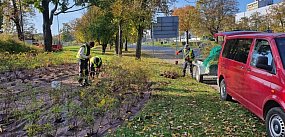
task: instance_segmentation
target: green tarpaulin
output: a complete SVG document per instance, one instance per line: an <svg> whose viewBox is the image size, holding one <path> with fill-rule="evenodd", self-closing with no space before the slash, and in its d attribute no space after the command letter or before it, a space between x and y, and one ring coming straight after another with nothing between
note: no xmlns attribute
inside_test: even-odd
<svg viewBox="0 0 285 137"><path fill-rule="evenodd" d="M218 46L213 47L210 52L209 56L203 61L203 65L206 67L209 66L210 63L214 61L217 61L221 51L222 47L220 45L216 45Z"/></svg>

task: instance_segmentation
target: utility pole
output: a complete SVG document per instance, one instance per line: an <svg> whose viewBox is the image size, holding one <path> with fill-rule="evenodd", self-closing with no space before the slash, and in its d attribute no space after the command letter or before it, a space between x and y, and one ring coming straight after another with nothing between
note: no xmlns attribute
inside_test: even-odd
<svg viewBox="0 0 285 137"><path fill-rule="evenodd" d="M61 40L60 33L59 21L58 16L60 15L57 15L57 19L58 31L58 44L61 44Z"/></svg>

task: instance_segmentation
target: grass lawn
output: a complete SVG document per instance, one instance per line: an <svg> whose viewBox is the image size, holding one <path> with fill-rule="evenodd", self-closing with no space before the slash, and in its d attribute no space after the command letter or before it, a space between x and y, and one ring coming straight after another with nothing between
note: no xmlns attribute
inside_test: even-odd
<svg viewBox="0 0 285 137"><path fill-rule="evenodd" d="M123 125L115 132L111 136L266 136L264 123L251 113L237 103L227 102L220 102L218 91L204 84L198 83L189 77L181 78L174 80L165 78L158 75L165 70L180 71L180 68L164 63L158 62L153 64L152 69L152 80L155 84L154 87L154 91L150 100L143 110L133 119L127 122Z"/></svg>
<svg viewBox="0 0 285 137"><path fill-rule="evenodd" d="M155 46L170 47L176 47L176 42L169 42L161 44L161 42L146 42L141 45L152 46L154 45ZM181 42L178 42L178 46L181 47L182 47L182 46Z"/></svg>
<svg viewBox="0 0 285 137"><path fill-rule="evenodd" d="M103 59L103 63L107 64L113 60L122 61L129 65L120 67L127 67L131 70L136 65L144 66L142 68L147 70L150 81L154 84L152 86L153 92L151 98L140 113L132 119L126 122L115 131L107 135L110 136L193 136L265 136L265 128L264 123L255 116L240 105L236 103L219 101L219 95L217 91L205 84L198 83L189 77L174 79L168 79L159 75L165 71L168 71L180 73L180 67L171 64L163 63L161 60L149 58L144 55L140 61L135 60L133 51L122 54L124 55L120 60L119 57L113 56L113 51L108 51L105 55L101 55L100 47L98 47L93 50L92 55L100 55ZM55 65L65 63L76 63L76 59L75 56L79 47L80 46L73 46L69 47L64 47L64 52L52 53L40 53L36 56L28 54L20 54L10 55L1 53L0 62L0 71L13 70L20 68L28 68L43 67L47 65Z"/></svg>
<svg viewBox="0 0 285 137"><path fill-rule="evenodd" d="M152 45L156 46L169 47L175 48L176 46L176 42L171 41L166 43L161 44L161 42L145 42L141 45L146 46L154 46ZM190 46L194 48L198 48L199 44L198 46L198 43L194 42L190 42ZM178 42L178 47L180 48L184 47L183 46L182 42ZM205 42L204 40L203 42Z"/></svg>

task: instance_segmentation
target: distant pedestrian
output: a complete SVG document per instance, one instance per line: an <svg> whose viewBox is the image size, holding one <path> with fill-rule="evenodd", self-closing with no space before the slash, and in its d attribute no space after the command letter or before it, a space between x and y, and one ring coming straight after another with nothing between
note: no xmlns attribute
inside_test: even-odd
<svg viewBox="0 0 285 137"><path fill-rule="evenodd" d="M184 48L178 51L176 51L176 55L177 55L182 52L183 52L183 56L185 61L183 65L183 77L185 77L186 73L187 66L191 67L190 68L190 72L192 77L193 77L193 66L192 61L194 61L195 56L193 51L189 46L188 44L185 44Z"/></svg>
<svg viewBox="0 0 285 137"><path fill-rule="evenodd" d="M94 44L94 42L91 42L87 43L81 46L78 52L76 57L77 57L79 64L79 78L78 83L79 81L80 86L86 86L90 85L88 80L88 76L89 72L88 71L88 67L89 65L88 64L90 56L91 58L90 54L90 50L93 46L94 47L95 42Z"/></svg>
<svg viewBox="0 0 285 137"><path fill-rule="evenodd" d="M90 76L93 80L95 78L95 74L97 78L99 75L100 70L102 65L102 59L100 57L96 56L95 56L91 58L90 61Z"/></svg>

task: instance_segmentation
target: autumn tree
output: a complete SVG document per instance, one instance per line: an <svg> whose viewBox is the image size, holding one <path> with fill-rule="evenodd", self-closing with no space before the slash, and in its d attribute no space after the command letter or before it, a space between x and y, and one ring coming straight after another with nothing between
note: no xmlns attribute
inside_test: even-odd
<svg viewBox="0 0 285 137"><path fill-rule="evenodd" d="M128 40L132 41L132 37L134 36L137 31L133 28L135 28L134 22L132 22L132 15L131 13L136 9L131 8L133 3L132 4L132 0L116 0L112 7L113 14L115 18L114 19L115 23L117 24L119 29L117 43L116 45L119 45L118 52L119 56L122 52L123 46L123 41L125 41L125 51L129 50L128 49L127 46Z"/></svg>
<svg viewBox="0 0 285 137"><path fill-rule="evenodd" d="M15 25L17 35L19 40L24 40L24 27L27 29L31 29L34 25L28 19L32 17L36 15L35 14L33 8L34 7L32 7L26 3L16 0L3 0L2 6L4 18L4 31L8 32L9 33L13 33L14 31L14 27Z"/></svg>
<svg viewBox="0 0 285 137"><path fill-rule="evenodd" d="M247 17L243 17L237 22L237 26L236 24L237 28L235 29L240 30L251 30L250 25L250 19Z"/></svg>
<svg viewBox="0 0 285 137"><path fill-rule="evenodd" d="M32 4L42 13L43 19L43 28L44 42L45 48L44 46L45 51L51 51L52 49L52 39L51 26L53 23L54 16L57 15L64 13L68 13L78 11L89 7L95 4L96 1L76 0L73 1L73 4L71 1L67 0L25 0L26 3ZM82 6L81 8L73 10L74 6L75 8L77 6Z"/></svg>
<svg viewBox="0 0 285 137"><path fill-rule="evenodd" d="M166 13L164 14L169 14L169 4L176 0L167 0L169 1L159 0L155 1L151 0L133 0L131 4L133 6L129 8L131 12L130 11L131 16L131 20L135 26L135 27L137 30L137 37L136 54L136 58L139 59L141 58L141 49L143 34L143 30L151 25L152 18L155 13L155 12L160 11Z"/></svg>
<svg viewBox="0 0 285 137"><path fill-rule="evenodd" d="M7 18L8 16L8 20L12 20L14 23L15 24L18 36L19 41L24 39L23 27L22 29L21 15L19 6L20 4L14 0L9 1L7 0L2 2L6 3L4 4L6 5L4 9L5 11L4 13Z"/></svg>
<svg viewBox="0 0 285 137"><path fill-rule="evenodd" d="M237 11L238 11L238 7L237 6L238 4L236 0L198 0L196 4L197 10L199 11L201 20L201 24L203 28L206 28L208 32L212 35L223 29L229 16L234 16Z"/></svg>
<svg viewBox="0 0 285 137"><path fill-rule="evenodd" d="M222 29L222 31L231 31L236 29L236 27L235 16L233 15L229 16L226 16L225 19L224 25Z"/></svg>
<svg viewBox="0 0 285 137"><path fill-rule="evenodd" d="M285 30L285 13L284 15L285 11L285 1L282 2L276 5L272 6L271 7L269 10L270 11L270 15L269 15L272 20L272 24L271 25L273 30L277 32L284 32Z"/></svg>
<svg viewBox="0 0 285 137"><path fill-rule="evenodd" d="M123 24L127 23L129 18L129 10L128 12L130 5L131 1L129 0L116 0L113 4L111 9L114 16L114 22L118 27L118 34L117 38L118 38L116 42L117 43L116 46L118 45L120 47L116 47L116 50L118 50L118 54L121 56L122 55L123 37L123 31L122 33L123 28Z"/></svg>
<svg viewBox="0 0 285 137"><path fill-rule="evenodd" d="M78 42L84 42L88 41L86 29L85 22L84 22L85 20L81 19L85 17L83 15L79 20L79 18L74 20L73 22L74 26L75 34L74 32L75 40Z"/></svg>
<svg viewBox="0 0 285 137"><path fill-rule="evenodd" d="M250 23L250 26L251 30L262 31L264 31L268 30L269 26L269 18L268 20L267 15L262 15L258 12L256 12L252 14L249 19Z"/></svg>
<svg viewBox="0 0 285 137"><path fill-rule="evenodd" d="M188 45L189 41L189 32L190 30L193 31L193 32L199 28L197 25L198 25L199 17L198 18L199 14L198 11L192 6L185 6L185 7L174 9L173 15L175 16L179 16L179 30L181 31L185 31L186 33L186 42Z"/></svg>
<svg viewBox="0 0 285 137"><path fill-rule="evenodd" d="M89 8L87 12L79 19L76 20L75 30L75 34L76 40L80 41L81 42L86 42L92 40L96 40L101 46L102 44L102 53L105 53L107 45L113 40L113 35L115 34L116 28L114 24L113 23L113 17L112 13L108 10L104 10L104 8L94 6Z"/></svg>
<svg viewBox="0 0 285 137"><path fill-rule="evenodd" d="M107 12L97 18L98 19L95 23L94 21L95 27L95 35L97 36L97 40L102 46L102 53L104 54L106 50L107 45L112 42L115 33L118 28L114 25L112 21L113 19L113 15L109 12Z"/></svg>
<svg viewBox="0 0 285 137"><path fill-rule="evenodd" d="M63 23L63 26L61 30L60 31L60 35L62 36L60 36L63 42L64 40L64 42L73 41L74 39L74 38L72 34L72 29L73 31L72 25L71 27L70 23Z"/></svg>

